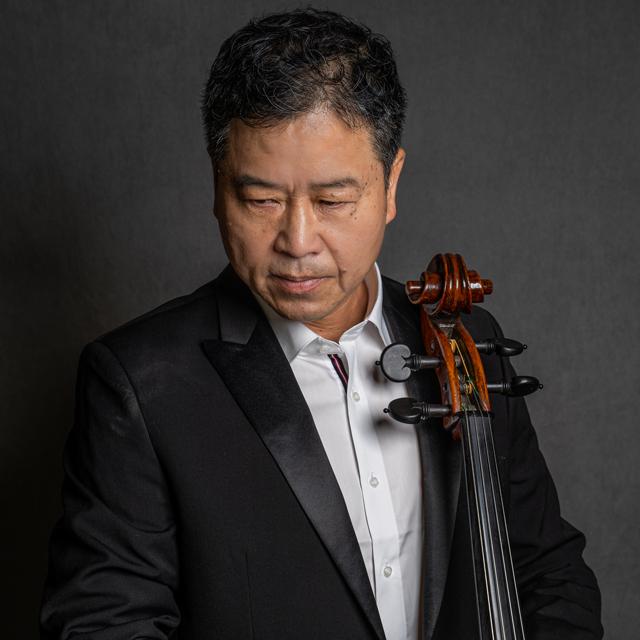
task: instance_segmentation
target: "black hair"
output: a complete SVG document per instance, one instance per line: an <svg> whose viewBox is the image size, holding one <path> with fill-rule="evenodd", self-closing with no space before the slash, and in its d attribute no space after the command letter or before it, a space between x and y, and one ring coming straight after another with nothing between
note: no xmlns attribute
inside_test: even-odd
<svg viewBox="0 0 640 640"><path fill-rule="evenodd" d="M364 125L369 131L374 148L383 166L386 181L400 145L406 107L406 94L400 82L391 46L387 38L338 13L308 8L270 15L251 21L233 34L223 43L213 64L203 93L201 107L208 151L215 165L224 158L230 120L237 117L250 126L268 126L306 113L321 105L327 105L351 127Z"/></svg>

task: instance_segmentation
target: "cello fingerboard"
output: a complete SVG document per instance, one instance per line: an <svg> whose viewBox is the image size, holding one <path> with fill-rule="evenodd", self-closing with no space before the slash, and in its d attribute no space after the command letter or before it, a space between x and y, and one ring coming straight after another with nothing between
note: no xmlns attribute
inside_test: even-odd
<svg viewBox="0 0 640 640"><path fill-rule="evenodd" d="M516 583L493 441L490 415L475 411L465 411L460 419L464 462L464 471L468 503L474 571L478 609L478 623L481 640L525 640L524 631L521 617Z"/></svg>

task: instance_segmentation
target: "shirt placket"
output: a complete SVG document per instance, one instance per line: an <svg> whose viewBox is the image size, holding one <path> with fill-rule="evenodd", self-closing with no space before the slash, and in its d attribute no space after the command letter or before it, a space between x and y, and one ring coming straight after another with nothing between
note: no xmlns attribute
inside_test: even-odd
<svg viewBox="0 0 640 640"><path fill-rule="evenodd" d="M341 343L348 364L349 376L347 387L347 411L357 463L364 508L373 548L373 588L386 636L393 640L407 637L403 585L399 554L399 538L389 483L387 479L382 453L376 433L365 382L361 377L358 361L357 340L348 339Z"/></svg>

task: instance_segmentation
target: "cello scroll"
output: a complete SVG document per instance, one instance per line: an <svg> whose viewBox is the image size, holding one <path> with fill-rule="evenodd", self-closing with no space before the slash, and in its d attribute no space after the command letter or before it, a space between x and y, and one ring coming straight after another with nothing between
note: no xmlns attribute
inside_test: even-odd
<svg viewBox="0 0 640 640"><path fill-rule="evenodd" d="M382 352L379 363L384 374L393 381L405 381L413 372L428 368L434 369L440 386L441 404L434 404L411 398L400 398L392 401L386 411L394 418L402 422L418 424L427 422L433 418L441 418L443 426L461 443L463 452L465 485L469 510L469 526L477 607L479 640L524 640L524 629L519 605L517 585L508 537L508 528L501 492L492 432L492 416L489 394L495 392L511 396L526 395L542 387L538 380L530 376L516 376L507 381L487 382L479 353L508 357L520 354L526 347L518 341L495 337L475 342L461 320L461 314L470 312L473 303L481 302L493 289L492 282L467 269L464 261L459 254L437 254L418 280L406 282L406 292L411 302L420 306L420 322L425 354L413 354L405 344L391 344Z"/></svg>

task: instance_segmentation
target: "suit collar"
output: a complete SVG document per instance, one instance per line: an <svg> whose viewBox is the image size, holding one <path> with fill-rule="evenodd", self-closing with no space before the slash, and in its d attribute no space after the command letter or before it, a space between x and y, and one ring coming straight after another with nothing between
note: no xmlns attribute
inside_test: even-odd
<svg viewBox="0 0 640 640"><path fill-rule="evenodd" d="M378 638L384 638L382 624L346 506L312 418L294 375L273 331L254 297L231 268L227 267L217 280L220 340L206 340L202 343L206 354L275 460L309 520L371 625ZM440 425L428 423L417 428L423 472L424 533L423 568L423 639L428 640L432 637L444 590L459 488L461 458L458 447ZM422 352L417 310L407 299L399 285L383 277L383 313L393 340L407 344L413 350ZM432 370L412 376L408 384L411 395L435 402L439 401L438 383ZM257 384L246 385L249 379Z"/></svg>
<svg viewBox="0 0 640 640"><path fill-rule="evenodd" d="M287 360L268 322L248 288L242 283L233 271L228 268L221 275L217 284L220 328L220 340L204 340L202 346L207 356L271 454L316 532L369 622L377 638L384 639L384 632L366 571L343 498L318 434L310 412Z"/></svg>
<svg viewBox="0 0 640 640"><path fill-rule="evenodd" d="M238 277L232 267L228 265L219 276L216 281L216 286L218 301L218 314L220 338L223 342L245 345L249 340L256 326L257 321L261 314L260 308L246 286Z"/></svg>

